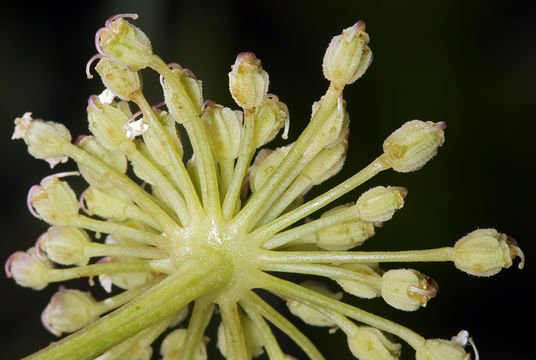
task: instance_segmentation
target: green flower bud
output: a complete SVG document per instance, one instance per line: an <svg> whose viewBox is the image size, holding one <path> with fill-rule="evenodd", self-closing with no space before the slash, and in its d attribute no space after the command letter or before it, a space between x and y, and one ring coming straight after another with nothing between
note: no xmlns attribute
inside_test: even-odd
<svg viewBox="0 0 536 360"><path fill-rule="evenodd" d="M42 180L40 185L36 185L31 188L28 194L28 205L30 210L36 217L41 218L45 221L53 225L69 225L72 218L78 214L79 207L79 203L74 192L66 182L59 180L58 175L69 175L74 173L65 173L46 177Z"/></svg>
<svg viewBox="0 0 536 360"><path fill-rule="evenodd" d="M114 151L120 150L122 145L131 143L131 139L127 138L124 126L128 121L131 114L125 110L129 111L123 103L114 104L110 105L101 103L95 95L89 98L89 104L87 110L88 115L89 129L101 145L103 145L107 150Z"/></svg>
<svg viewBox="0 0 536 360"><path fill-rule="evenodd" d="M178 63L171 63L169 65L173 74L182 85L187 96L194 105L199 113L201 113L203 101L202 86L202 82L196 78L194 74L188 69L183 69ZM171 83L163 78L161 78L161 83L164 94L165 102L173 120L181 124L183 124L191 120L191 114L186 111L188 107L183 96L179 95L179 94Z"/></svg>
<svg viewBox="0 0 536 360"><path fill-rule="evenodd" d="M255 115L254 138L255 147L258 148L273 140L281 128L287 125L289 120L289 112L287 106L282 102L280 102L277 96L272 94L267 94L263 101L258 107ZM286 138L287 127L282 137Z"/></svg>
<svg viewBox="0 0 536 360"><path fill-rule="evenodd" d="M496 274L503 268L509 268L512 264L512 259L519 255L522 260L518 266L522 269L524 262L524 255L513 239L509 238L507 235L498 233L495 229L479 229L470 233L457 241L454 247L454 263L457 268L472 275L479 276L491 276Z"/></svg>
<svg viewBox="0 0 536 360"><path fill-rule="evenodd" d="M335 279L338 284L348 293L358 297L368 299L375 298L381 295L381 292L369 282L365 282L341 279ZM381 282L381 270L377 264L361 264L352 263L339 266L341 268L353 271L376 280L377 284Z"/></svg>
<svg viewBox="0 0 536 360"><path fill-rule="evenodd" d="M321 312L307 305L292 299L287 299L287 306L292 314L296 316L309 325L333 327L337 325L334 320ZM323 295L339 300L343 297L341 292L335 293L328 289L327 286L322 283L314 281L306 281L300 284L300 285L308 289L318 292Z"/></svg>
<svg viewBox="0 0 536 360"><path fill-rule="evenodd" d="M31 288L35 290L40 290L46 287L49 283L48 276L48 271L53 268L52 263L44 256L38 256L36 249L32 247L26 252L18 251L11 255L6 262L5 267L6 274L8 278L14 277L15 282L21 286Z"/></svg>
<svg viewBox="0 0 536 360"><path fill-rule="evenodd" d="M229 108L224 108L222 105L212 104L205 109L201 118L205 127L208 136L210 140L210 144L213 153L218 161L225 159L237 159L240 148L240 144L242 129L242 113L238 111L234 111Z"/></svg>
<svg viewBox="0 0 536 360"><path fill-rule="evenodd" d="M253 108L259 106L262 102L266 95L268 90L269 80L268 74L262 69L260 60L258 60L254 54L250 52L238 54L235 63L231 67L232 70L229 74L229 86L232 97L238 105L245 109Z"/></svg>
<svg viewBox="0 0 536 360"><path fill-rule="evenodd" d="M354 82L363 75L370 64L372 59L372 54L370 49L367 44L369 43L369 36L365 31L365 22L359 21L353 26L342 31L342 34L333 38L330 43L323 59L323 71L325 78L337 84L342 85L350 84Z"/></svg>
<svg viewBox="0 0 536 360"><path fill-rule="evenodd" d="M96 35L96 46L100 53L109 56L128 67L133 71L137 71L144 68L149 65L153 54L151 44L149 39L141 30L124 20L124 17L130 17L134 19L138 17L135 13L115 16L109 19L106 23L106 27L99 30Z"/></svg>
<svg viewBox="0 0 536 360"><path fill-rule="evenodd" d="M163 360L169 360L176 359L180 358L184 344L187 334L187 329L177 329L167 334L162 343L160 349L160 355L163 356ZM207 355L206 344L207 338L203 338L199 343L193 354L193 360L207 360Z"/></svg>
<svg viewBox="0 0 536 360"><path fill-rule="evenodd" d="M80 266L88 264L90 257L85 254L84 247L91 242L89 235L83 230L79 228L66 226L52 226L39 238L38 243L41 249L46 252L47 256L53 261L58 264L65 265L76 265Z"/></svg>
<svg viewBox="0 0 536 360"><path fill-rule="evenodd" d="M41 318L44 326L52 333L57 336L61 336L65 332L73 332L89 324L98 318L96 311L96 302L90 293L77 290L60 287L59 291L54 294L44 311Z"/></svg>
<svg viewBox="0 0 536 360"><path fill-rule="evenodd" d="M407 193L406 189L402 187L388 187L378 186L367 191L359 197L356 203L356 208L359 216L362 220L370 222L384 222L390 220L396 211L404 206L404 199Z"/></svg>
<svg viewBox="0 0 536 360"><path fill-rule="evenodd" d="M455 342L446 340L438 339L428 339L416 351L416 360L470 360L470 354L466 353L462 346Z"/></svg>
<svg viewBox="0 0 536 360"><path fill-rule="evenodd" d="M443 145L444 141L444 130L446 126L444 122L432 123L434 122L425 122L418 120L413 120L406 123L401 127L390 135L383 143L383 149L389 163L394 170L400 172L411 172L419 169L435 156L439 147Z"/></svg>
<svg viewBox="0 0 536 360"><path fill-rule="evenodd" d="M275 151L264 149L259 152L251 168L250 177L250 184L252 192L256 192L272 174L279 165L290 150L292 145L278 148Z"/></svg>
<svg viewBox="0 0 536 360"><path fill-rule="evenodd" d="M318 185L335 175L342 169L346 156L347 142L344 140L339 143L330 147L327 147L321 150L302 171L301 176L305 176L309 178L311 182L311 185Z"/></svg>
<svg viewBox="0 0 536 360"><path fill-rule="evenodd" d="M363 326L357 327L357 325L350 335L349 333L347 339L350 350L355 357L361 360L398 360L401 350L401 345L391 341L379 330L375 328Z"/></svg>
<svg viewBox="0 0 536 360"><path fill-rule="evenodd" d="M127 290L147 283L155 278L155 274L148 272L131 272L129 273L122 273L106 274L102 274L98 276L99 281L104 290L110 293L112 290L112 284L122 289ZM103 263L111 263L109 262L119 261L119 259L108 257L103 258L98 262ZM120 262L121 261L128 261L128 258L121 258Z"/></svg>
<svg viewBox="0 0 536 360"><path fill-rule="evenodd" d="M67 158L62 148L66 143L70 143L71 139L70 133L66 127L58 123L32 118L31 113L27 112L21 117L15 119L15 130L11 139L18 139L22 138L28 146L28 152L37 159L41 159L47 161L52 169L57 164L67 162Z"/></svg>
<svg viewBox="0 0 536 360"><path fill-rule="evenodd" d="M84 193L83 198L88 214L92 215L96 215L104 219L110 219L116 221L125 221L128 217L127 211L129 206L132 206L132 203L124 193L114 188L103 190L93 187L89 187Z"/></svg>
<svg viewBox="0 0 536 360"><path fill-rule="evenodd" d="M155 129L151 127L143 133L143 141L146 146L147 150L151 155L150 157L160 166L167 171L172 168L172 164L176 158L169 153L169 151L164 148L164 144L172 148L173 153L176 154L179 159L182 159L183 153L183 149L181 140L177 130L175 121L170 117L166 111L160 111L158 116L166 133L169 138L169 141L160 137Z"/></svg>
<svg viewBox="0 0 536 360"><path fill-rule="evenodd" d="M259 356L264 353L263 344L263 340L257 328L253 322L249 317L244 316L240 314L240 321L244 335L248 356L250 358ZM218 338L217 342L217 346L223 356L227 358L227 347L226 334L225 329L223 323L220 323L217 334Z"/></svg>
<svg viewBox="0 0 536 360"><path fill-rule="evenodd" d="M381 296L388 304L400 310L409 311L414 311L422 306L425 307L429 299L435 296L438 290L438 285L433 279L412 269L397 269L390 270L383 274L381 286Z"/></svg>
<svg viewBox="0 0 536 360"><path fill-rule="evenodd" d="M140 92L142 87L140 77L137 71L133 71L128 67L122 64L107 58L100 59L95 68L99 74L106 88L112 91L113 94L123 100L133 100L134 96Z"/></svg>
<svg viewBox="0 0 536 360"><path fill-rule="evenodd" d="M127 167L127 160L125 156L122 152L109 150L104 147L92 136L85 136L78 139L77 146L102 161L121 174L125 174ZM114 187L109 181L109 171L102 171L83 165L79 163L78 166L80 173L88 183L94 187L101 189L106 189Z"/></svg>

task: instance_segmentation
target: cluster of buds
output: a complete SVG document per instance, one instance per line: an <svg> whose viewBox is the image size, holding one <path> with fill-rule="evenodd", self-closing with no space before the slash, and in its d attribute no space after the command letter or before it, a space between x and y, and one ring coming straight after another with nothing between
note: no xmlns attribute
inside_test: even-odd
<svg viewBox="0 0 536 360"><path fill-rule="evenodd" d="M232 109L203 98L202 85L192 72L176 63L167 64L154 54L148 37L125 19L138 16L126 13L110 18L94 37L98 53L86 66L89 79L93 61L106 89L99 95L89 96L87 113L90 135L77 137L73 144L69 131L61 124L35 119L28 112L15 120L14 139L24 139L31 155L53 166L70 158L76 162L79 170L50 175L29 190L27 203L31 213L51 226L27 252L17 251L6 261L6 274L22 286L40 290L54 283L88 276L91 285L98 281L110 296L98 300L89 293L61 286L42 313L43 325L55 335L72 334L28 358L55 359L70 356L80 359L150 359L154 351L151 344L163 334L160 350L161 359L206 359L210 338L203 335L211 320L220 318L216 344L224 358L246 360L266 353L270 359L294 359L282 350L271 328L276 327L291 338L313 360L324 359L313 342L253 289L264 289L286 301L290 313L309 325L329 327L334 334L339 328L347 338L350 353L358 359L398 360L403 348L390 334L408 343L415 351L417 360L469 360L466 344L474 345L465 330L450 340L428 339L399 324L343 302L348 295L364 299L380 298L396 309L415 312L437 294L437 282L417 270L405 267L382 270L382 263L451 261L460 270L475 276L490 276L512 265L515 256L524 261L522 251L511 238L492 229L479 229L459 239L454 246L436 249L397 251L354 251L403 208L408 191L402 186L377 186L363 192L356 201L328 209L317 216L310 216L386 169L404 173L418 170L434 157L444 142L445 124L412 120L402 125L385 140L382 152L366 167L324 193L309 199L309 189L334 177L343 167L348 147L350 117L342 90L362 76L373 59L364 22L360 21L332 40L324 57L323 72L330 85L324 96L312 106L311 120L303 132L291 144L272 150L263 147L281 133L286 140L290 126L288 107L275 95L268 93L269 77L254 53L239 53L229 75L229 90L239 109ZM164 101L151 106L143 96L140 70L147 68L159 74ZM341 289L334 291L322 282L305 281L299 285L277 276L278 272L302 274L332 279ZM63 177L80 176L90 185L78 196ZM183 133L187 134L194 155L184 162Z"/></svg>

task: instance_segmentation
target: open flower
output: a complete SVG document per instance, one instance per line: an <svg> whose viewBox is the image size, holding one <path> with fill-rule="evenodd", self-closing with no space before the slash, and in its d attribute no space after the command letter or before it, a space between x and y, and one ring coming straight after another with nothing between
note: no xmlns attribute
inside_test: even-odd
<svg viewBox="0 0 536 360"><path fill-rule="evenodd" d="M110 18L96 36L97 53L88 64L88 78L93 60L106 88L101 95L90 96L87 107L90 136L80 137L74 144L65 126L33 118L29 112L16 119L13 139L23 138L31 155L54 164L69 157L77 163L79 171L51 175L30 189L28 200L29 211L52 226L28 252L15 252L6 262L6 273L20 285L39 290L52 283L83 277L96 278L111 296L100 300L77 290L60 288L44 311L42 321L52 333L74 332L29 358L149 359L155 350L150 345L161 335L166 334L159 353L166 359L203 359L207 357L205 330L213 318L220 322L216 344L228 359L249 359L266 352L270 359L290 359L280 347L269 323L288 335L310 359L324 359L312 341L254 290L262 288L285 300L291 312L310 325L337 327L347 336L350 353L361 359L397 359L402 348L389 334L395 335L415 349L418 359L468 359L464 341L428 339L403 326L343 302L343 291L329 289L326 284L307 281L299 285L276 276L279 272L312 275L334 280L348 294L362 298L380 297L400 310L413 311L424 305L438 292L435 281L414 269L381 270L381 263L453 261L458 268L471 274L489 276L512 264L512 258L523 255L519 247L494 230L483 230L464 237L453 247L392 252L351 250L374 236L375 228L391 219L404 204L407 189L397 186L378 186L354 196L355 202L334 208L325 207L388 168L403 173L418 170L434 156L444 141L445 124L413 120L404 124L383 142L383 151L359 172L315 198L307 198L309 189L334 176L344 166L350 121L342 89L362 76L372 60L365 25L361 20L332 40L324 58L324 75L331 83L324 96L314 104L311 119L304 131L288 145L273 151L259 148L270 142L283 127L288 135L289 117L288 107L268 90L268 75L252 52L239 54L229 74L230 92L240 109L230 109L203 99L201 83L192 72L175 63L167 64L154 53L148 37L126 20L138 15L124 14ZM164 102L151 106L143 95L140 69L150 68L160 76ZM90 185L78 198L63 177L80 174ZM184 127L194 156L183 162L183 141L177 127Z"/></svg>

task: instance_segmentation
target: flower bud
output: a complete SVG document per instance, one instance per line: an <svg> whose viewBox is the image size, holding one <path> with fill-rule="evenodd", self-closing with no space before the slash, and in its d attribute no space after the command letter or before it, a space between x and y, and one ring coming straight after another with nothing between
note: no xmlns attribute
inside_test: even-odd
<svg viewBox="0 0 536 360"><path fill-rule="evenodd" d="M36 290L40 290L46 287L49 283L48 276L48 271L53 268L52 264L45 256L38 257L35 248L31 247L27 252L18 251L11 255L6 262L5 267L7 277L13 277L16 283L24 287L28 287Z"/></svg>
<svg viewBox="0 0 536 360"><path fill-rule="evenodd" d="M263 339L253 321L248 317L240 315L240 320L241 326L244 334L247 351L249 358L260 356L264 353L263 344ZM217 346L223 356L227 358L227 349L226 332L223 323L220 323L217 334L218 338L217 342Z"/></svg>
<svg viewBox="0 0 536 360"><path fill-rule="evenodd" d="M187 329L177 329L167 334L162 343L160 349L160 355L163 356L163 360L169 360L176 359L180 358L184 344L187 334ZM192 359L195 360L206 360L207 358L206 343L204 338L199 343L197 347L194 351Z"/></svg>
<svg viewBox="0 0 536 360"><path fill-rule="evenodd" d="M521 269L523 266L523 253L511 238L504 234L500 234L494 229L478 229L465 236L456 242L454 249L455 258L454 263L457 268L472 275L479 276L491 276L496 274L503 268L509 268L512 264L512 259L517 256L521 256L522 262L518 265Z"/></svg>
<svg viewBox="0 0 536 360"><path fill-rule="evenodd" d="M438 339L427 339L420 347L416 349L416 360L470 360L470 354L466 353L463 347L459 344L455 342L446 340Z"/></svg>
<svg viewBox="0 0 536 360"><path fill-rule="evenodd" d="M389 136L383 143L383 149L389 163L394 170L400 172L409 172L418 170L437 154L438 148L444 144L444 130L446 126L443 122L434 123L432 122L424 122L417 119L407 122Z"/></svg>
<svg viewBox="0 0 536 360"><path fill-rule="evenodd" d="M296 316L309 325L333 327L337 325L335 321L326 315L314 308L292 299L287 299L287 305L291 313ZM300 284L300 285L306 288L317 292L323 295L339 300L343 297L341 292L335 293L328 289L327 286L322 283L314 281L306 281Z"/></svg>
<svg viewBox="0 0 536 360"><path fill-rule="evenodd" d="M139 29L128 22L122 17L116 17L107 21L106 27L101 29L96 36L97 47L105 54L109 56L128 67L133 71L137 71L144 68L149 65L153 53L150 41L146 35ZM137 15L130 16L136 20Z"/></svg>
<svg viewBox="0 0 536 360"><path fill-rule="evenodd" d="M163 168L167 170L172 167L177 158L182 160L183 150L181 139L177 130L175 121L170 117L166 111L161 111L158 115L164 130L167 134L169 141L162 139L154 128L150 127L143 135L143 140L152 159ZM164 149L164 143L167 143L168 149ZM170 154L169 148L171 148L172 153L176 155L174 156Z"/></svg>
<svg viewBox="0 0 536 360"><path fill-rule="evenodd" d="M372 59L372 54L370 49L367 44L369 43L369 36L365 31L365 22L359 21L353 26L342 31L342 34L333 38L330 43L323 59L323 72L326 79L340 85L351 84L364 74Z"/></svg>
<svg viewBox="0 0 536 360"><path fill-rule="evenodd" d="M355 357L361 360L398 360L401 350L401 345L390 341L381 331L373 327L361 326L356 326L354 331L349 334L347 339L350 350Z"/></svg>
<svg viewBox="0 0 536 360"><path fill-rule="evenodd" d="M89 187L84 193L83 199L86 205L88 213L91 215L96 215L104 219L110 219L116 221L122 221L126 220L128 216L127 212L127 208L131 206L131 202L127 196L122 192L114 188L103 190L93 187Z"/></svg>
<svg viewBox="0 0 536 360"><path fill-rule="evenodd" d="M99 74L106 88L107 88L117 97L123 100L133 100L134 96L141 91L142 87L140 77L137 71L133 71L128 67L122 64L107 58L100 59L95 68Z"/></svg>
<svg viewBox="0 0 536 360"><path fill-rule="evenodd" d="M258 107L255 115L254 136L254 143L256 148L258 148L273 140L281 128L283 128L289 119L289 112L287 106L282 102L280 102L277 96L269 93Z"/></svg>
<svg viewBox="0 0 536 360"><path fill-rule="evenodd" d="M435 296L438 290L438 285L433 279L412 269L397 269L390 270L383 274L381 286L381 296L388 304L400 310L409 311L414 311L422 306L425 307L429 299Z"/></svg>
<svg viewBox="0 0 536 360"><path fill-rule="evenodd" d="M356 203L356 208L359 216L362 220L370 222L384 222L390 220L394 214L394 212L404 206L404 199L407 193L406 189L402 187L389 187L378 186L367 191L359 197Z"/></svg>
<svg viewBox="0 0 536 360"><path fill-rule="evenodd" d="M56 176L48 176L42 180L40 186L38 185L31 188L28 195L28 201L31 211L35 210L36 215L52 225L69 225L72 218L78 214L79 207L79 203L74 192L66 182L62 181Z"/></svg>
<svg viewBox="0 0 536 360"><path fill-rule="evenodd" d="M290 150L292 145L278 148L273 151L264 149L259 152L251 168L250 177L250 184L252 192L256 192L272 174L279 165Z"/></svg>
<svg viewBox="0 0 536 360"><path fill-rule="evenodd" d="M75 227L63 226L52 226L39 238L38 243L41 249L46 252L48 257L57 264L66 265L76 265L80 266L88 264L90 257L85 254L84 248L91 240L87 233L83 230Z"/></svg>
<svg viewBox="0 0 536 360"><path fill-rule="evenodd" d="M32 118L31 113L27 112L21 117L15 119L15 130L11 139L18 139L23 138L28 147L28 152L37 159L41 159L47 161L52 169L57 164L67 162L67 158L62 148L66 143L70 143L71 139L70 133L66 127L58 123Z"/></svg>
<svg viewBox="0 0 536 360"><path fill-rule="evenodd" d="M250 52L240 53L237 57L234 65L230 66L232 70L229 74L229 87L233 98L238 105L245 109L257 107L261 104L266 95L268 90L269 80L268 74L262 69L260 60L258 60L254 54Z"/></svg>
<svg viewBox="0 0 536 360"><path fill-rule="evenodd" d="M218 161L225 159L237 159L240 148L240 144L242 129L242 113L238 111L234 111L229 108L225 108L220 105L215 104L207 107L203 113L201 118L205 127L213 153Z"/></svg>
<svg viewBox="0 0 536 360"><path fill-rule="evenodd" d="M101 285L107 292L111 292L113 284L120 288L126 290L142 285L147 283L155 278L155 274L150 272L131 272L127 273L102 274L98 276L99 281ZM118 261L118 260L111 257L101 259L100 263Z"/></svg>
<svg viewBox="0 0 536 360"><path fill-rule="evenodd" d="M125 174L127 167L127 161L125 155L119 151L112 151L105 148L92 136L84 136L78 141L77 146L102 161L121 174ZM101 189L106 189L114 187L109 181L109 172L97 170L79 163L78 166L80 173L91 186Z"/></svg>
<svg viewBox="0 0 536 360"><path fill-rule="evenodd" d="M130 143L131 139L127 138L124 126L127 122L131 114L125 112L125 106L120 106L121 103L111 105L107 104L103 104L95 97L90 97L90 103L87 109L88 115L89 129L98 141L101 144L107 149L111 151L117 151L121 149L121 144Z"/></svg>
<svg viewBox="0 0 536 360"><path fill-rule="evenodd" d="M358 281L342 279L335 279L338 284L348 293L361 298L371 299L380 296L381 292L376 287L371 284L373 282ZM381 276L380 274L381 270L377 264L361 264L352 263L341 265L340 268L350 270L375 280L374 282L378 283L381 282Z"/></svg>
<svg viewBox="0 0 536 360"><path fill-rule="evenodd" d="M202 82L196 78L194 74L188 69L184 69L178 64L172 62L171 67L172 76L176 77L177 81L181 83L185 92L189 99L194 105L199 113L201 112L203 101L202 86ZM161 83L164 94L165 101L167 105L170 114L174 121L183 124L191 120L191 114L186 110L188 107L185 102L187 99L180 95L173 85L173 83L162 78Z"/></svg>
<svg viewBox="0 0 536 360"><path fill-rule="evenodd" d="M346 156L347 142L344 140L333 146L322 149L302 171L301 176L305 176L309 178L311 182L311 185L318 185L335 175L342 169Z"/></svg>
<svg viewBox="0 0 536 360"><path fill-rule="evenodd" d="M59 291L54 294L42 314L42 321L46 328L56 336L61 336L63 332L73 332L89 324L98 318L96 311L96 302L90 293L77 290L60 287Z"/></svg>

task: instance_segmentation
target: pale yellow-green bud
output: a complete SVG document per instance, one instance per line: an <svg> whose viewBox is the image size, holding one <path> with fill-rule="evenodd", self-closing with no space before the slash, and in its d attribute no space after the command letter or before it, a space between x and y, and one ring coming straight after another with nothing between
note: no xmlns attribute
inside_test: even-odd
<svg viewBox="0 0 536 360"><path fill-rule="evenodd" d="M83 199L86 206L87 210L90 215L96 215L104 219L110 219L116 221L123 221L128 218L127 209L132 204L128 197L122 192L116 188L112 188L104 190L100 190L94 187L89 187L84 193Z"/></svg>
<svg viewBox="0 0 536 360"><path fill-rule="evenodd" d="M356 208L359 216L362 220L370 222L384 222L390 220L396 211L404 206L404 199L407 193L406 189L402 187L387 187L379 186L371 189L362 194L358 199L356 203Z"/></svg>
<svg viewBox="0 0 536 360"><path fill-rule="evenodd" d="M44 256L39 256L34 247L32 247L25 252L19 251L11 255L6 262L5 267L6 274L8 278L13 277L16 283L24 287L28 287L36 290L40 290L46 287L49 282L48 276L49 270L53 268L53 264Z"/></svg>
<svg viewBox="0 0 536 360"><path fill-rule="evenodd" d="M184 342L186 338L187 334L187 329L177 329L167 334L162 343L160 349L160 354L164 358L161 360L166 360L179 359L181 354L184 347ZM207 360L206 341L206 337L199 342L197 347L194 351L192 359L195 360Z"/></svg>
<svg viewBox="0 0 536 360"><path fill-rule="evenodd" d="M291 313L296 316L309 325L333 327L337 325L333 319L314 308L293 299L287 299L287 305ZM315 281L306 281L300 284L300 285L306 288L317 292L323 295L339 300L343 297L341 292L336 293L329 290L325 284Z"/></svg>
<svg viewBox="0 0 536 360"><path fill-rule="evenodd" d="M438 285L433 279L412 269L396 269L390 270L383 274L381 286L381 296L388 304L400 310L409 311L414 311L421 307L425 307L429 299L435 296L438 290Z"/></svg>
<svg viewBox="0 0 536 360"><path fill-rule="evenodd" d="M96 312L96 302L90 293L77 290L60 287L59 291L53 295L49 303L43 312L42 317L42 322L48 330L57 336L61 336L65 332L73 332L85 326L99 318Z"/></svg>
<svg viewBox="0 0 536 360"><path fill-rule="evenodd" d="M146 35L139 29L128 22L122 17L118 17L107 20L106 27L99 30L96 36L96 41L98 49L103 53L109 56L128 67L133 71L137 71L149 65L153 53L150 41ZM138 15L129 16L136 19Z"/></svg>
<svg viewBox="0 0 536 360"><path fill-rule="evenodd" d="M62 181L56 176L48 176L42 180L40 185L33 186L30 190L28 196L28 203L30 210L36 216L53 225L69 225L72 218L78 214L79 207L79 203L74 192L66 182Z"/></svg>
<svg viewBox="0 0 536 360"><path fill-rule="evenodd" d="M180 159L182 159L183 151L182 142L174 120L169 115L166 111L160 111L158 117L161 122L163 128L167 133L169 139L163 139L153 127L148 127L148 130L143 133L143 141L147 148L147 151L151 154L151 158L158 164L168 171L175 166L172 164L176 161L176 157L170 154L169 150L165 149L163 143L172 148L172 152Z"/></svg>
<svg viewBox="0 0 536 360"><path fill-rule="evenodd" d="M115 151L120 150L123 144L131 143L131 139L127 138L125 129L124 128L131 115L125 107L123 102L111 105L102 103L93 95L89 100L89 104L87 108L88 115L89 129L101 145L111 151Z"/></svg>
<svg viewBox="0 0 536 360"><path fill-rule="evenodd" d="M147 272L130 272L127 273L102 274L98 276L99 281L101 285L107 292L111 292L113 285L126 290L145 284L155 278L155 274ZM118 261L113 258L103 258L100 262L107 263ZM124 259L126 258L121 258L121 261L129 261Z"/></svg>
<svg viewBox="0 0 536 360"><path fill-rule="evenodd" d="M497 273L503 268L511 267L513 258L520 255L521 261L518 267L522 268L524 263L524 256L521 250L513 240L506 235L498 233L495 229L478 229L465 236L456 242L454 249L455 258L454 263L457 268L470 274L478 276L491 276Z"/></svg>
<svg viewBox="0 0 536 360"><path fill-rule="evenodd" d="M75 227L63 226L52 226L39 238L38 243L41 249L46 252L47 256L53 261L58 264L65 265L78 265L80 266L88 264L90 257L85 254L84 247L91 242L89 235L83 230Z"/></svg>
<svg viewBox="0 0 536 360"><path fill-rule="evenodd" d="M251 168L250 177L250 184L252 192L256 192L272 174L279 165L290 150L292 145L278 148L274 151L265 149L261 150L258 154Z"/></svg>
<svg viewBox="0 0 536 360"><path fill-rule="evenodd" d="M124 154L119 151L112 151L105 148L92 136L86 136L79 138L77 145L79 147L105 163L120 174L125 174L127 167L127 160ZM78 166L80 173L89 184L100 189L106 189L114 187L109 180L110 172L106 170L106 171L97 170L79 163Z"/></svg>
<svg viewBox="0 0 536 360"><path fill-rule="evenodd" d="M31 113L27 112L21 117L15 119L15 130L11 139L18 139L22 138L28 146L28 152L37 159L41 159L47 161L52 168L57 164L61 162L66 162L67 158L62 148L66 143L70 143L71 139L70 131L63 125L58 123L32 118Z"/></svg>
<svg viewBox="0 0 536 360"><path fill-rule="evenodd" d="M168 104L168 109L173 120L181 124L191 121L191 117L192 115L196 116L201 113L203 101L202 86L202 82L196 78L194 74L188 69L183 69L178 63L172 63L170 64L172 76L175 76L177 81L181 83L184 90L189 99L194 106L197 114L192 114L187 111L188 106L187 105L188 99L186 99L178 93L173 85L173 82L162 79L161 83L164 94L166 104Z"/></svg>
<svg viewBox="0 0 536 360"><path fill-rule="evenodd" d="M419 169L437 154L438 148L444 144L444 130L446 126L444 122L432 123L434 122L424 122L417 119L407 122L389 136L383 143L383 149L389 163L394 170L400 172L411 172Z"/></svg>
<svg viewBox="0 0 536 360"><path fill-rule="evenodd" d="M245 340L247 352L249 358L260 356L264 353L263 344L263 339L253 321L248 317L240 315L240 321ZM226 332L223 323L220 323L217 333L218 338L217 341L217 346L223 356L227 358L227 349Z"/></svg>
<svg viewBox="0 0 536 360"><path fill-rule="evenodd" d="M470 360L470 354L466 353L463 347L459 344L455 342L446 340L438 339L427 339L423 345L416 349L416 360Z"/></svg>
<svg viewBox="0 0 536 360"><path fill-rule="evenodd" d="M335 279L338 284L348 293L361 298L365 298L369 299L378 297L382 294L377 287L371 284L374 282L380 284L382 279L381 274L381 270L377 264L361 264L352 263L339 266L341 268L353 271L369 278L371 282L363 281L357 281L341 279Z"/></svg>
<svg viewBox="0 0 536 360"><path fill-rule="evenodd" d="M344 139L340 142L330 147L326 147L319 152L303 170L300 176L305 176L309 178L312 185L318 185L335 175L342 169L346 157L347 143Z"/></svg>
<svg viewBox="0 0 536 360"><path fill-rule="evenodd" d="M287 106L279 100L277 96L272 94L267 94L262 102L258 107L255 115L254 130L254 143L256 148L258 148L273 140L281 128L285 126L289 120L289 112ZM286 138L287 127L282 137Z"/></svg>
<svg viewBox="0 0 536 360"><path fill-rule="evenodd" d="M229 86L232 97L238 105L245 109L253 108L259 106L262 102L266 95L268 90L269 80L268 74L262 69L260 60L251 52L245 52L238 55L235 62L231 67L232 70L229 74Z"/></svg>
<svg viewBox="0 0 536 360"><path fill-rule="evenodd" d="M331 41L325 54L323 61L323 71L325 78L339 85L344 85L353 83L362 76L370 64L372 59L372 53L367 44L369 43L369 36L365 31L365 23L359 20L355 25L344 30L341 35L334 37Z"/></svg>
<svg viewBox="0 0 536 360"><path fill-rule="evenodd" d="M205 109L201 118L205 127L210 143L211 148L214 155L218 161L225 159L237 159L240 148L240 144L242 129L242 113L238 111L234 111L220 105L214 104L209 106Z"/></svg>
<svg viewBox="0 0 536 360"><path fill-rule="evenodd" d="M401 345L391 341L379 330L372 327L363 326L357 327L349 334L347 334L347 339L350 350L355 357L360 360L398 360L401 350Z"/></svg>
<svg viewBox="0 0 536 360"><path fill-rule="evenodd" d="M132 71L127 66L107 58L100 59L95 68L99 74L104 85L117 97L123 100L133 100L133 97L140 92L142 87L140 77L137 71Z"/></svg>

